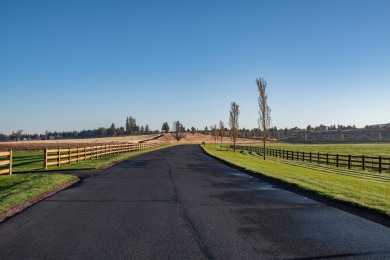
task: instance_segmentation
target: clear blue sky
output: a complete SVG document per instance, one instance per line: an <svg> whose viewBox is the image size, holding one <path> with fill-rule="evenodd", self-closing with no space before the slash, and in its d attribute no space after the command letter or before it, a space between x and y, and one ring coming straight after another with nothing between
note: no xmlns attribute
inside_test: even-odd
<svg viewBox="0 0 390 260"><path fill-rule="evenodd" d="M123 127L127 116L134 116L140 125L149 124L152 129L160 129L163 122L181 121L185 127L203 128L223 120L227 126L231 101L235 101L240 107L239 127L252 128L257 127L258 112L256 78L263 77L269 82L267 90L273 125L282 128L337 124L363 126L367 124L390 123L390 0L357 0L213 1L155 1L149 0L141 1L41 1L1 0L0 5L0 93L1 97L0 132L8 134L19 129L31 134L46 131L68 131L109 127L112 123Z"/></svg>

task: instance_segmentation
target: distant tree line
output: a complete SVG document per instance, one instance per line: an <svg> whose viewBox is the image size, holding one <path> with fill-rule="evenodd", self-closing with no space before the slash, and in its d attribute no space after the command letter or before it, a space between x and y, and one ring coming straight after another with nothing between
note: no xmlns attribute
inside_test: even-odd
<svg viewBox="0 0 390 260"><path fill-rule="evenodd" d="M390 129L390 123L388 123L386 124L369 125L367 125L366 124L365 129Z"/></svg>
<svg viewBox="0 0 390 260"><path fill-rule="evenodd" d="M10 135L0 134L0 141L5 141L12 140L16 141L23 140L36 140L59 139L86 138L111 137L117 136L134 135L148 134L155 133L159 133L159 130L152 131L147 123L145 126L137 124L135 118L131 116L127 116L125 123L125 127L116 127L115 123L113 123L108 127L100 127L96 129L89 130L73 131L64 131L60 132L56 131L52 132L47 130L44 134L22 134L23 130L19 130L14 132Z"/></svg>

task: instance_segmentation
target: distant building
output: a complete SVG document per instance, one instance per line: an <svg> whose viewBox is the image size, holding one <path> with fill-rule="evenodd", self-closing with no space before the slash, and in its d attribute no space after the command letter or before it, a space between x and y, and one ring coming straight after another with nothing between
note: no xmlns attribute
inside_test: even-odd
<svg viewBox="0 0 390 260"><path fill-rule="evenodd" d="M328 130L328 126L320 125L319 130L321 132L327 132Z"/></svg>

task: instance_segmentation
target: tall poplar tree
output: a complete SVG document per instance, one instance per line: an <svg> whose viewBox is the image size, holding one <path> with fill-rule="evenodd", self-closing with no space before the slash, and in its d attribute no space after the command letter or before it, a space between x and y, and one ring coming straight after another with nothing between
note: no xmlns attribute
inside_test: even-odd
<svg viewBox="0 0 390 260"><path fill-rule="evenodd" d="M264 161L266 158L266 152L265 152L267 136L268 136L269 129L271 126L271 110L269 106L268 106L266 90L267 82L262 78L257 78L256 81L259 93L258 101L259 109L259 118L258 120L259 126L261 130L261 138L263 141L263 145L264 151L263 155Z"/></svg>
<svg viewBox="0 0 390 260"><path fill-rule="evenodd" d="M231 102L231 107L229 119L230 132L230 136L233 142L233 148L235 153L236 147L236 140L238 136L238 132L239 126L238 122L239 112L239 104L238 106L235 102Z"/></svg>
<svg viewBox="0 0 390 260"><path fill-rule="evenodd" d="M221 146L222 148L222 143L225 132L225 127L223 122L221 121L220 120L219 126L218 133L220 137L221 141Z"/></svg>

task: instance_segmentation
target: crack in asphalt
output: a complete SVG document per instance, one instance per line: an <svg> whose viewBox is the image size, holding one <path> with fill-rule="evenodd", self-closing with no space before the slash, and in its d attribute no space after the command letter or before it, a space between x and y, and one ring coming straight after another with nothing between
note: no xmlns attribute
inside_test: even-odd
<svg viewBox="0 0 390 260"><path fill-rule="evenodd" d="M170 167L168 167L168 174L172 189L173 200L174 200L177 207L179 211L181 217L186 224L189 229L189 230L193 235L198 246L206 259L214 259L214 258L209 249L205 244L201 238L197 230L192 222L188 216L185 210L180 203L178 199L177 192L173 180Z"/></svg>

